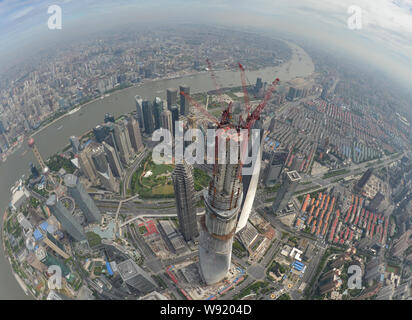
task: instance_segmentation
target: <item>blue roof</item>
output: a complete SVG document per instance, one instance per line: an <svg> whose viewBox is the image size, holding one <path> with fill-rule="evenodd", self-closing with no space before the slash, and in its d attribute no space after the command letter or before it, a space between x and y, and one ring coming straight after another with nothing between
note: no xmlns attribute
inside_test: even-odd
<svg viewBox="0 0 412 320"><path fill-rule="evenodd" d="M304 264L296 260L295 260L294 264L295 262L295 264L303 267L304 265Z"/></svg>
<svg viewBox="0 0 412 320"><path fill-rule="evenodd" d="M40 229L35 229L35 232L34 230L33 235L36 241L42 240L43 238L43 236L39 230Z"/></svg>
<svg viewBox="0 0 412 320"><path fill-rule="evenodd" d="M45 231L47 231L48 225L47 221L45 221L40 224L40 228Z"/></svg>
<svg viewBox="0 0 412 320"><path fill-rule="evenodd" d="M293 265L296 270L300 271L304 268L302 267L303 266Z"/></svg>
<svg viewBox="0 0 412 320"><path fill-rule="evenodd" d="M113 275L113 272L109 262L106 262L106 265L109 275Z"/></svg>

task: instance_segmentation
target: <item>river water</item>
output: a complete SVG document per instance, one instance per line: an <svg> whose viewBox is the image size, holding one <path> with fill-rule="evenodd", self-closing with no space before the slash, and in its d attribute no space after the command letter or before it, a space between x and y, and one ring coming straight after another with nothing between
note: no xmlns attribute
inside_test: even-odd
<svg viewBox="0 0 412 320"><path fill-rule="evenodd" d="M185 84L190 85L191 93L202 92L215 89L211 76L206 71L198 74L170 80L158 80L145 83L140 86L128 88L118 92L114 92L108 97L94 101L86 105L79 111L71 115L68 115L44 129L34 135L39 150L44 158L46 158L62 149L67 144L71 135L80 135L103 121L104 114L108 112L118 116L135 110L134 96L138 94L145 99L153 99L157 96L166 100L166 88L176 88L180 85ZM297 77L303 77L314 73L314 66L310 57L300 47L288 42L293 52L292 60L280 66L267 68L247 73L247 77L253 85L257 77L261 77L263 81L272 82L277 76L282 81L287 81ZM10 187L24 174L29 174L29 162L36 163L31 151L24 145L7 159L6 163L0 163L0 200L1 216L10 199ZM30 299L21 288L12 274L10 265L5 257L1 245L0 254L0 299ZM216 71L216 79L221 87L237 86L241 85L239 72L233 71Z"/></svg>

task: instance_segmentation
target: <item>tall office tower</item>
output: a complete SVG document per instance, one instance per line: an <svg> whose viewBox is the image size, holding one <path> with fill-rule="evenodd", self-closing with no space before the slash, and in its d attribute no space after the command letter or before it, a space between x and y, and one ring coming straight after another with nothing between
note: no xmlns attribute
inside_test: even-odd
<svg viewBox="0 0 412 320"><path fill-rule="evenodd" d="M124 125L124 123L120 122L120 123L114 125L114 136L117 148L118 148L120 158L123 164L126 165L129 163L131 156L131 145L129 137L127 130Z"/></svg>
<svg viewBox="0 0 412 320"><path fill-rule="evenodd" d="M108 162L106 156L103 145L99 145L93 148L92 159L101 184L107 190L117 193L119 192L119 184L113 175Z"/></svg>
<svg viewBox="0 0 412 320"><path fill-rule="evenodd" d="M100 211L95 204L93 200L87 192L77 176L70 174L66 174L64 177L64 181L67 188L69 194L75 201L76 205L80 208L84 215L86 219L89 223L101 223L101 215Z"/></svg>
<svg viewBox="0 0 412 320"><path fill-rule="evenodd" d="M93 127L93 131L96 141L100 142L100 143L104 141L106 138L108 134L108 129L105 127L107 126L97 125L94 129Z"/></svg>
<svg viewBox="0 0 412 320"><path fill-rule="evenodd" d="M127 121L127 127L131 144L136 153L141 151L142 150L144 146L142 142L141 132L140 131L139 122L133 117L129 117Z"/></svg>
<svg viewBox="0 0 412 320"><path fill-rule="evenodd" d="M80 163L80 169L83 174L93 185L98 185L99 181L94 165L91 158L92 152L92 147L90 143L89 145L84 148L78 155L79 165Z"/></svg>
<svg viewBox="0 0 412 320"><path fill-rule="evenodd" d="M137 117L139 124L140 127L143 132L144 130L144 123L143 119L142 104L143 100L142 100L141 96L137 95L135 97L136 107L136 111Z"/></svg>
<svg viewBox="0 0 412 320"><path fill-rule="evenodd" d="M190 110L190 104L188 98L186 97L181 93L180 94L180 114L183 115L187 116L189 114ZM180 92L183 92L188 95L190 94L190 87L186 85L179 86Z"/></svg>
<svg viewBox="0 0 412 320"><path fill-rule="evenodd" d="M102 144L106 153L108 162L110 166L111 170L114 175L115 176L120 178L123 174L123 169L121 164L120 159L116 150L106 142L103 142Z"/></svg>
<svg viewBox="0 0 412 320"><path fill-rule="evenodd" d="M177 89L172 88L168 88L166 94L167 92L167 109L171 111L172 106L176 105L177 99Z"/></svg>
<svg viewBox="0 0 412 320"><path fill-rule="evenodd" d="M37 178L41 175L40 174L38 170L34 164L32 163L29 164L31 173L33 178Z"/></svg>
<svg viewBox="0 0 412 320"><path fill-rule="evenodd" d="M104 123L112 122L113 124L115 121L115 119L113 115L109 113L106 113L104 119Z"/></svg>
<svg viewBox="0 0 412 320"><path fill-rule="evenodd" d="M278 151L273 151L273 152L270 159L265 171L265 177L264 182L266 187L273 187L279 180L282 171L285 165L285 163L289 153L287 150L280 150Z"/></svg>
<svg viewBox="0 0 412 320"><path fill-rule="evenodd" d="M166 110L161 113L161 127L170 131L174 130L173 129L172 114L173 113L169 110Z"/></svg>
<svg viewBox="0 0 412 320"><path fill-rule="evenodd" d="M297 171L289 171L284 173L282 186L280 188L277 193L273 204L272 205L272 209L274 213L276 213L283 210L292 197L298 185L301 178Z"/></svg>
<svg viewBox="0 0 412 320"><path fill-rule="evenodd" d="M258 151L255 159L252 159L251 164L244 164L244 169L248 169L251 171L247 174L242 174L243 193L243 197L241 206L241 210L236 230L236 233L243 229L246 225L248 221L251 212L255 197L259 180L263 148L263 140L264 130L262 127L262 121L259 120L255 122L253 128L257 131L252 131L249 140L248 149L249 156L253 156L253 148L254 144L258 144Z"/></svg>
<svg viewBox="0 0 412 320"><path fill-rule="evenodd" d="M199 246L199 260L201 272L204 280L209 285L219 282L225 277L230 267L232 249L233 237L235 233L243 195L242 188L241 175L240 154L238 154L236 159L230 159L231 155L230 148L230 141L237 137L232 137L229 139L224 139L216 138L217 142L222 139L226 145L225 160L225 164L218 164L224 159L221 159L223 143L217 145L217 155L218 161L214 164L213 171L213 176L208 190L204 194L206 213L202 216Z"/></svg>
<svg viewBox="0 0 412 320"><path fill-rule="evenodd" d="M120 275L123 281L128 285L137 290L141 293L146 294L156 290L157 286L155 282L152 280L151 276L147 273L135 263L132 259L129 259L117 264L117 268Z"/></svg>
<svg viewBox="0 0 412 320"><path fill-rule="evenodd" d="M78 137L74 136L69 137L73 153L76 154L78 154L80 150L79 149L80 145L80 141L79 141Z"/></svg>
<svg viewBox="0 0 412 320"><path fill-rule="evenodd" d="M172 123L173 133L173 137L175 134L175 129L176 123L179 119L179 111L178 106L172 106L171 110L172 116Z"/></svg>
<svg viewBox="0 0 412 320"><path fill-rule="evenodd" d="M152 104L150 101L146 100L145 99L142 103L143 119L144 123L145 133L149 135L153 133L154 132L154 128L153 111Z"/></svg>
<svg viewBox="0 0 412 320"><path fill-rule="evenodd" d="M163 101L158 97L156 97L153 102L153 112L155 127L156 130L160 128L161 126L161 114L163 111Z"/></svg>
<svg viewBox="0 0 412 320"><path fill-rule="evenodd" d="M258 77L256 81L256 82L254 90L255 88L255 94L258 94L260 90L261 89L263 88L263 84L262 79Z"/></svg>
<svg viewBox="0 0 412 320"><path fill-rule="evenodd" d="M174 187L178 219L179 219L179 228L185 240L188 241L193 239L199 235L197 224L195 200L195 194L193 178L191 169L189 165L185 163L181 164L177 164L173 172L172 176Z"/></svg>
<svg viewBox="0 0 412 320"><path fill-rule="evenodd" d="M86 236L82 227L78 221L74 218L62 203L58 200L56 195L52 194L46 201L46 205L49 209L51 213L55 216L63 228L71 237L77 241L81 241L86 240Z"/></svg>

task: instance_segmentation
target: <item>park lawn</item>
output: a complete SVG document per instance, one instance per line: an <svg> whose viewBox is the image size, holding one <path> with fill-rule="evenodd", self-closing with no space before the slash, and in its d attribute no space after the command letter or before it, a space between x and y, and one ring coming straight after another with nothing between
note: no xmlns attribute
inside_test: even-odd
<svg viewBox="0 0 412 320"><path fill-rule="evenodd" d="M152 188L152 194L155 195L169 195L174 194L174 190L173 185L159 185Z"/></svg>

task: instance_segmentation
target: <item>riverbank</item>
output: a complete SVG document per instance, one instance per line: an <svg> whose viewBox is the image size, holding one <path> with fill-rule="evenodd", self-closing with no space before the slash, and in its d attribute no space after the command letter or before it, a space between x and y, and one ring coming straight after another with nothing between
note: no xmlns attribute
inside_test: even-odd
<svg viewBox="0 0 412 320"><path fill-rule="evenodd" d="M4 214L3 212L3 217L1 233L1 238L3 246L3 251L4 257L8 260L11 271L22 289L28 297L30 292L25 284L21 279L15 272L15 271L12 266L12 262L11 258L8 253L7 250L5 243L5 232L5 227L8 216L8 210L5 210ZM32 298L36 298L33 295Z"/></svg>

